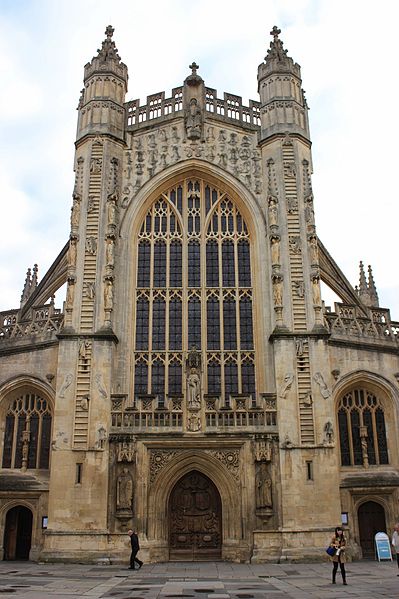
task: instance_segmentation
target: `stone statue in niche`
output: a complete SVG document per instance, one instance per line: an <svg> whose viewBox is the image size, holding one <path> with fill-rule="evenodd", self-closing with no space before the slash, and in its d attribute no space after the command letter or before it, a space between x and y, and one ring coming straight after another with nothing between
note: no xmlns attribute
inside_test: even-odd
<svg viewBox="0 0 399 599"><path fill-rule="evenodd" d="M75 286L75 279L71 278L68 281L67 291L66 298L66 308L68 309L72 309L74 300Z"/></svg>
<svg viewBox="0 0 399 599"><path fill-rule="evenodd" d="M108 206L108 227L115 228L117 224L117 201L116 196L115 194L111 194L108 198L107 202Z"/></svg>
<svg viewBox="0 0 399 599"><path fill-rule="evenodd" d="M310 252L311 264L312 266L318 264L318 250L317 237L314 235L310 235L308 241L309 239L309 248Z"/></svg>
<svg viewBox="0 0 399 599"><path fill-rule="evenodd" d="M113 308L113 283L110 279L105 281L104 294L104 309L107 310L112 310Z"/></svg>
<svg viewBox="0 0 399 599"><path fill-rule="evenodd" d="M70 241L69 250L69 265L74 268L76 266L77 250L77 239L72 237L71 237Z"/></svg>
<svg viewBox="0 0 399 599"><path fill-rule="evenodd" d="M106 265L109 267L113 268L114 264L114 243L113 239L107 239L106 246Z"/></svg>
<svg viewBox="0 0 399 599"><path fill-rule="evenodd" d="M74 229L78 228L79 224L81 207L81 200L80 195L75 192L74 191L73 198L73 205L71 211L71 228Z"/></svg>
<svg viewBox="0 0 399 599"><path fill-rule="evenodd" d="M267 465L264 463L260 463L257 468L256 479L256 508L272 508L272 482L269 474Z"/></svg>
<svg viewBox="0 0 399 599"><path fill-rule="evenodd" d="M201 391L200 378L195 368L192 368L189 375L187 380L188 402L188 407L192 410L196 410L200 408L201 402Z"/></svg>
<svg viewBox="0 0 399 599"><path fill-rule="evenodd" d="M312 198L306 200L305 211L305 219L309 226L310 225L314 225L314 213L313 202Z"/></svg>
<svg viewBox="0 0 399 599"><path fill-rule="evenodd" d="M280 276L273 276L273 295L274 303L275 307L281 307L283 304L283 288L282 277Z"/></svg>
<svg viewBox="0 0 399 599"><path fill-rule="evenodd" d="M280 262L280 237L275 235L270 238L271 248L271 255L272 265L278 265Z"/></svg>
<svg viewBox="0 0 399 599"><path fill-rule="evenodd" d="M317 306L321 306L321 299L320 282L320 278L318 274L314 274L311 278L312 286L313 304Z"/></svg>
<svg viewBox="0 0 399 599"><path fill-rule="evenodd" d="M278 209L277 205L278 203L277 198L273 196L269 196L268 201L269 226L277 226L278 224Z"/></svg>
<svg viewBox="0 0 399 599"><path fill-rule="evenodd" d="M116 504L117 510L127 510L132 511L133 491L133 481L131 476L127 468L123 468L123 469L117 480L116 499Z"/></svg>
<svg viewBox="0 0 399 599"><path fill-rule="evenodd" d="M187 137L188 139L197 140L201 138L202 132L202 114L196 98L192 98L190 101L189 108L187 112L185 122Z"/></svg>

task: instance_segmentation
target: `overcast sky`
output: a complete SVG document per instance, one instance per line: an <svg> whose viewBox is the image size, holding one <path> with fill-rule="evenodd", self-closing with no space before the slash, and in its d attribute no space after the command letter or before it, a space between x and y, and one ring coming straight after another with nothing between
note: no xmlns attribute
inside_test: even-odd
<svg viewBox="0 0 399 599"><path fill-rule="evenodd" d="M120 55L129 68L129 99L140 98L143 104L147 95L164 90L168 97L172 88L181 84L189 72L188 65L195 59L207 86L217 88L219 98L227 91L242 96L245 105L249 98L257 100L257 68L269 47L271 27L278 24L287 53L301 65L303 84L309 105L314 167L313 184L318 235L352 284L358 284L358 261L372 265L381 306L390 308L392 318L399 321L399 283L397 272L399 209L397 180L399 127L398 100L398 33L399 1L386 0L251 0L245 2L234 0L153 0L149 2L127 0L0 0L2 30L0 116L0 178L2 223L0 241L0 310L18 307L27 268L38 262L40 280L67 240L73 183L73 163L78 99L83 83L83 68L101 45L107 24L115 26L114 38Z"/></svg>

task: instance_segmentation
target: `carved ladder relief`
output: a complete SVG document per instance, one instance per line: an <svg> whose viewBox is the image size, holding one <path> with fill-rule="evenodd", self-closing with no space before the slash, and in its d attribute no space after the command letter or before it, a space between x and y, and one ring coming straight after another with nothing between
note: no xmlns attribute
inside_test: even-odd
<svg viewBox="0 0 399 599"><path fill-rule="evenodd" d="M282 151L284 170L284 181L287 216L287 224L289 244L289 257L292 293L293 329L295 333L307 332L307 320L303 273L303 260L302 253L305 249L302 247L297 188L297 168L293 143L288 134L282 144ZM300 429L301 443L311 444L315 442L313 406L311 394L311 382L308 341L299 335L296 339L296 380L299 403Z"/></svg>
<svg viewBox="0 0 399 599"><path fill-rule="evenodd" d="M99 142L95 142L92 147L90 167L89 194L87 209L86 239L85 244L84 269L84 281L83 294L81 306L80 329L83 332L92 332L94 323L94 311L97 255L99 214L99 205L101 189L102 168L103 154L103 146Z"/></svg>

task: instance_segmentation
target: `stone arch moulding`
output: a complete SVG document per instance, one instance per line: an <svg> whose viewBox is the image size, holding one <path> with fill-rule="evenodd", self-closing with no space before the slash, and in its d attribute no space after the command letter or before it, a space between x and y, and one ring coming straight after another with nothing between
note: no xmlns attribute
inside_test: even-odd
<svg viewBox="0 0 399 599"><path fill-rule="evenodd" d="M386 515L389 514L389 502L387 501L385 496L378 495L378 490L374 491L371 491L361 496L354 497L354 510L357 516L359 508L364 504L368 502L373 502L380 505L384 510Z"/></svg>
<svg viewBox="0 0 399 599"><path fill-rule="evenodd" d="M128 243L135 235L135 228L139 227L150 205L154 202L165 187L169 187L176 183L183 178L194 177L205 179L229 194L244 217L250 230L257 237L262 234L260 229L261 225L265 231L266 224L264 211L253 194L244 186L242 182L229 173L214 165L210 166L207 162L191 159L170 167L159 173L146 182L129 204L121 220L120 227L120 236L126 239Z"/></svg>
<svg viewBox="0 0 399 599"><path fill-rule="evenodd" d="M36 526L37 512L37 505L31 502L24 498L20 497L6 501L3 505L0 506L0 525L4 533L5 527L5 523L8 512L12 509L16 507L21 506L26 508L30 510L32 514L32 531L34 531Z"/></svg>
<svg viewBox="0 0 399 599"><path fill-rule="evenodd" d="M168 538L168 504L171 493L175 485L181 478L192 470L196 470L207 476L215 485L220 495L222 507L222 527L223 543L228 539L242 539L244 535L241 526L241 498L240 487L234 477L221 462L211 455L202 451L190 450L179 451L172 459L160 472L149 488L148 501L148 541L152 540L167 542Z"/></svg>
<svg viewBox="0 0 399 599"><path fill-rule="evenodd" d="M55 395L54 389L46 382L39 378L32 375L27 375L18 375L9 379L0 385L0 413L4 406L3 402L9 398L11 394L16 394L21 392L32 392L32 391L43 394L44 398L50 403L52 413L54 413Z"/></svg>
<svg viewBox="0 0 399 599"><path fill-rule="evenodd" d="M397 389L393 383L390 380L378 373L364 370L356 370L345 374L339 380L333 388L333 395L335 404L336 404L341 395L358 384L369 385L373 388L378 388L385 395L384 400L388 397L392 397L397 408L399 408L399 394Z"/></svg>

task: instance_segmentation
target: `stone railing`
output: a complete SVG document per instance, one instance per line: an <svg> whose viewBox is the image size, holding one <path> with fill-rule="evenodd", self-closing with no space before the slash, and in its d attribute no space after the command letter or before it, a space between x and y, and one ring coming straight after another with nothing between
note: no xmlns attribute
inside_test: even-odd
<svg viewBox="0 0 399 599"><path fill-rule="evenodd" d="M165 92L160 92L147 97L147 104L140 106L140 99L133 100L125 103L126 117L126 128L129 130L135 130L147 126L149 122L170 118L183 111L183 87L179 87L172 90L172 96L169 98L165 98ZM205 99L205 111L224 121L238 123L256 128L260 127L260 102L249 100L249 107L243 106L241 97L232 94L224 93L223 99L217 98L217 90L210 88L206 88Z"/></svg>
<svg viewBox="0 0 399 599"><path fill-rule="evenodd" d="M335 312L332 312L327 309L324 313L324 318L325 326L331 334L332 339L337 338L341 339L346 338L351 340L356 339L361 342L367 343L371 342L381 344L381 342L399 348L399 322L391 321L389 310L381 308L367 308L368 314L366 317L363 313L357 306L339 303L335 303Z"/></svg>
<svg viewBox="0 0 399 599"><path fill-rule="evenodd" d="M188 421L189 413L185 406L184 398L180 396L169 397L163 402L156 397L147 395L137 397L133 406L129 405L127 396L112 395L111 420L113 431L129 432L133 430L137 432L152 429L171 429L181 432L189 430ZM275 430L277 425L276 398L262 395L258 401L259 405L253 405L251 396L231 396L227 406L222 404L220 397L206 395L198 415L202 423L198 431L203 430L211 431L217 429L263 429Z"/></svg>
<svg viewBox="0 0 399 599"><path fill-rule="evenodd" d="M0 348L2 343L10 340L29 339L33 337L37 340L47 340L55 336L62 328L64 319L64 315L60 309L55 309L53 303L45 305L31 308L26 316L20 320L20 310L12 310L0 312Z"/></svg>

